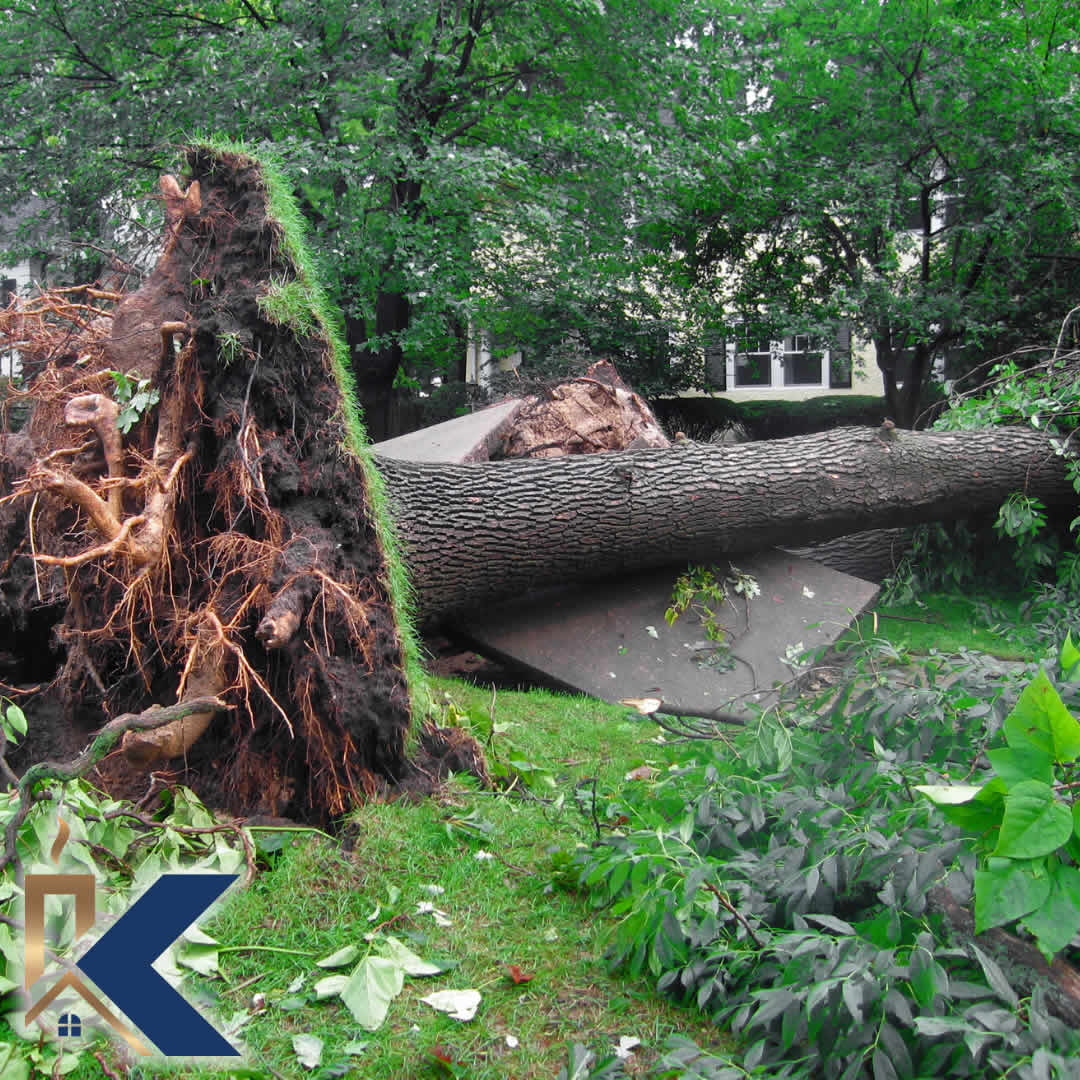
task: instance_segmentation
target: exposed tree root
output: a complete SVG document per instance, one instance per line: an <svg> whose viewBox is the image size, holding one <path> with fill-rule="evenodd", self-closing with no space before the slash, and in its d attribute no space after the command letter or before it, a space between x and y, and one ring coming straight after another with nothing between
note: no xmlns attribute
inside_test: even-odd
<svg viewBox="0 0 1080 1080"><path fill-rule="evenodd" d="M71 426L88 425L94 430L101 442L110 478L123 478L122 442L117 423L120 410L116 402L100 394L84 394L72 398L66 405L64 415L65 423ZM110 485L107 502L110 511L117 519L123 515L122 493L118 485Z"/></svg>
<svg viewBox="0 0 1080 1080"><path fill-rule="evenodd" d="M336 382L326 333L279 325L264 316L258 300L269 291L300 281L277 226L268 216L264 178L250 158L193 150L190 185L163 177L164 239L158 266L136 293L106 295L99 288L54 294L0 323L0 347L19 346L32 379L34 410L27 429L33 454L9 461L0 445L0 514L0 628L25 643L35 631L38 664L56 646L64 650L51 669L13 679L44 688L21 699L28 711L63 717L71 731L52 731L46 758L115 714L140 714L149 701L214 698L235 708L235 722L211 725L214 709L188 710L174 724L126 736L123 751L98 767L109 784L134 786L119 769L169 766L208 799L238 815L262 813L324 823L363 796L411 774L405 750L410 713L397 620L385 583L388 577L360 466L346 451L345 406ZM117 431L113 370L152 385L159 397L123 436ZM89 427L96 437L73 446L73 433ZM17 554L2 546L15 537Z"/></svg>
<svg viewBox="0 0 1080 1080"><path fill-rule="evenodd" d="M215 714L215 709L202 712L186 713L160 728L126 731L122 741L122 749L128 760L145 767L155 762L186 756L196 741L204 734ZM215 619L213 624L208 620L197 633L180 684L179 693L182 700L216 698L226 690L225 653L219 622Z"/></svg>
<svg viewBox="0 0 1080 1080"><path fill-rule="evenodd" d="M152 706L140 714L126 714L116 717L101 729L88 747L71 762L44 761L31 766L23 775L19 783L19 809L6 827L4 852L0 859L0 870L17 857L16 840L18 832L34 800L34 787L43 781L54 780L65 782L83 776L110 751L117 741L130 731L156 728L199 713L214 713L231 707L217 698L200 698L181 702L169 707Z"/></svg>

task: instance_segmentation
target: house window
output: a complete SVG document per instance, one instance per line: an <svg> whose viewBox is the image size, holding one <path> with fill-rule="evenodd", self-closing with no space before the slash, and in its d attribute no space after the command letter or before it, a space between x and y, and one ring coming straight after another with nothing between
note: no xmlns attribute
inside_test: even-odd
<svg viewBox="0 0 1080 1080"><path fill-rule="evenodd" d="M783 360L784 386L819 386L824 384L827 377L826 350L815 348L809 335L796 335L785 340L791 347L785 349Z"/></svg>
<svg viewBox="0 0 1080 1080"><path fill-rule="evenodd" d="M734 373L731 382L735 387L767 387L772 384L773 374L773 366L776 356L775 343L762 339L754 340L744 341L744 349L735 352L736 346L732 345Z"/></svg>
<svg viewBox="0 0 1080 1080"><path fill-rule="evenodd" d="M69 1013L62 1013L59 1019L57 1033L60 1038L81 1038L82 1034L81 1024L81 1020L78 1015Z"/></svg>
<svg viewBox="0 0 1080 1080"><path fill-rule="evenodd" d="M7 278L0 278L0 310L6 309L9 305L16 294L17 290L17 283L15 279Z"/></svg>
<svg viewBox="0 0 1080 1080"><path fill-rule="evenodd" d="M777 339L748 338L727 345L727 386L738 388L770 388L775 389L809 387L816 388L850 386L850 351L845 351L844 363L840 362L839 351L806 334L796 334Z"/></svg>

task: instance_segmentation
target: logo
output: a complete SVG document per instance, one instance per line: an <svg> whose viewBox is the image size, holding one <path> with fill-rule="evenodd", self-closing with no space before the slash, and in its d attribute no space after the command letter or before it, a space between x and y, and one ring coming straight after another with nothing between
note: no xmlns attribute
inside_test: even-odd
<svg viewBox="0 0 1080 1080"><path fill-rule="evenodd" d="M75 939L83 937L96 923L96 877L91 873L25 873L24 878L25 930L25 989L31 1003L25 1012L24 1024L36 1022L49 1032L43 1013L55 1002L65 1008L52 1034L62 1037L81 1036L86 1013L75 1012L72 1006L57 1001L67 991L72 991L140 1056L152 1053L148 1046L83 980L84 975L165 1057L239 1056L239 1052L215 1029L151 966L157 958L225 892L238 875L219 873L167 873L158 878L79 959L42 992L38 986L46 971L46 900L51 896L74 897ZM50 854L55 863L67 839L69 827L61 820L59 834Z"/></svg>

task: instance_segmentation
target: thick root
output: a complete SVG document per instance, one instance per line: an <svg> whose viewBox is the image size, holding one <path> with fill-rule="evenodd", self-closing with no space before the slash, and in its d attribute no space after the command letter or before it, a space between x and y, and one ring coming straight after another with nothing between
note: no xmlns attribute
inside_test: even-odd
<svg viewBox="0 0 1080 1080"><path fill-rule="evenodd" d="M125 757L134 764L146 767L156 762L185 756L198 739L204 734L214 716L214 711L187 714L156 729L129 731L123 736L122 747ZM188 668L191 673L180 685L180 704L189 700L215 698L226 690L225 665L225 651L219 638L212 628L203 626L200 631L195 645L189 655Z"/></svg>

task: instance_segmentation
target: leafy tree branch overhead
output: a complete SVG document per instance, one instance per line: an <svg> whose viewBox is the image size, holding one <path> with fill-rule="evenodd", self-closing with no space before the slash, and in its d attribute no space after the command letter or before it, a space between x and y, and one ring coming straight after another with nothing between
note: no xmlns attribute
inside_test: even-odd
<svg viewBox="0 0 1080 1080"><path fill-rule="evenodd" d="M156 210L149 194L177 144L212 131L275 153L295 180L336 300L345 311L348 343L375 438L402 361L439 370L459 364L471 323L538 360L558 354L568 340L616 360L630 381L646 392L686 386L704 338L806 332L828 338L845 322L875 346L889 410L901 426L914 420L936 356L947 352L961 368L1047 332L1080 292L1074 42L1080 21L1074 5L915 4L797 0L770 8L727 0L402 0L398 3L231 0L168 5L29 1L7 8L0 64L6 135L0 142L0 209L11 211L36 194L43 224L69 243L72 280L89 280L102 266L103 217L112 217L113 246L129 259L136 225Z"/></svg>
<svg viewBox="0 0 1080 1080"><path fill-rule="evenodd" d="M569 4L529 0L407 0L393 4L235 2L160 6L111 1L99 6L29 3L9 10L0 58L8 135L2 153L2 203L11 210L32 190L45 198L45 216L76 244L101 239L101 207L116 206L118 231L126 222L127 205L115 200L117 185L127 182L129 197L147 193L171 158L171 147L201 130L273 149L296 179L347 325L362 392L374 420L404 355L450 365L462 351L466 327L483 298L498 290L497 261L509 237L528 258L514 263L518 295L534 284L542 293L557 259L567 288L614 273L611 257L626 252L628 189L659 188L669 130L661 125L657 108L676 78L668 46L678 14L648 0Z"/></svg>
<svg viewBox="0 0 1080 1080"><path fill-rule="evenodd" d="M1022 341L1048 339L1080 289L1080 206L1075 164L1080 128L1075 98L1077 13L1074 5L813 3L797 1L780 5L718 4L712 35L702 46L735 61L726 92L744 106L722 123L702 123L704 184L686 192L683 210L669 233L685 254L692 282L712 311L740 312L745 326L762 331L798 327L825 334L844 320L875 346L890 413L903 426L915 420L936 354L960 350L959 365L969 367Z"/></svg>

